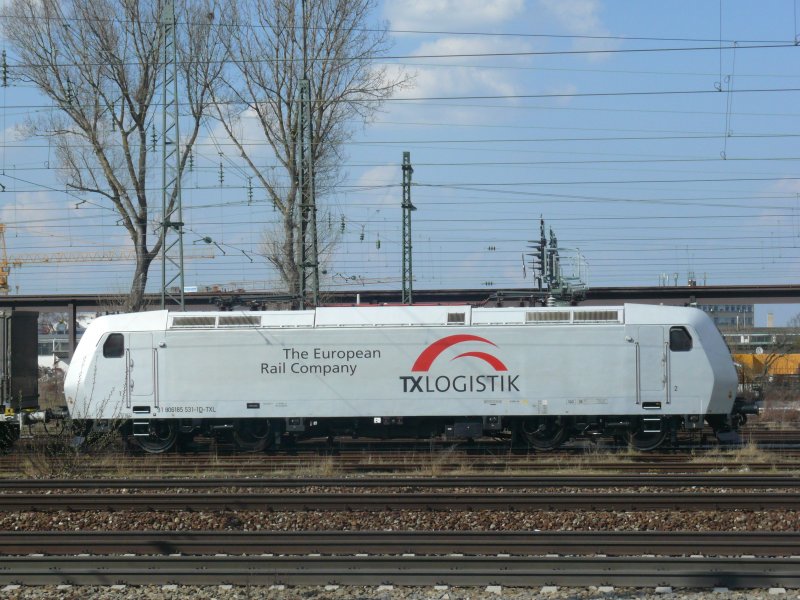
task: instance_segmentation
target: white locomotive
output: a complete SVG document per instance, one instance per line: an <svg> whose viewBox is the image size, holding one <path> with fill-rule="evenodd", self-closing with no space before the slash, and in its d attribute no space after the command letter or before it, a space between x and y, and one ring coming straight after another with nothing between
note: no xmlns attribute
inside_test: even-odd
<svg viewBox="0 0 800 600"><path fill-rule="evenodd" d="M708 316L694 308L626 304L621 307L485 308L458 306L345 307L292 312L149 312L102 317L90 324L76 350L65 381L66 402L73 421L87 425L115 422L147 452L163 452L198 433L229 436L243 449L257 451L282 440L316 436L447 436L464 439L503 433L538 449L553 449L575 434L626 436L637 449L653 449L679 428L698 429L706 422L718 433L736 428L743 418L735 408L738 375L724 340Z"/></svg>

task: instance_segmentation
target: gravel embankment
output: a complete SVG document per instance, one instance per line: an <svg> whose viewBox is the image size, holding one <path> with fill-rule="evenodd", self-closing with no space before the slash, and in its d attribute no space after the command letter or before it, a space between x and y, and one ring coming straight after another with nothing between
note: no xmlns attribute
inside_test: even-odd
<svg viewBox="0 0 800 600"><path fill-rule="evenodd" d="M12 531L134 531L158 530L273 531L371 531L437 530L450 531L514 531L523 530L574 531L796 531L800 530L800 511L787 510L757 511L734 510L730 511L504 511L497 510L441 512L406 510L402 511L382 511L328 512L324 511L286 512L233 511L229 512L191 512L187 511L141 512L132 511L22 512L0 516L0 529Z"/></svg>

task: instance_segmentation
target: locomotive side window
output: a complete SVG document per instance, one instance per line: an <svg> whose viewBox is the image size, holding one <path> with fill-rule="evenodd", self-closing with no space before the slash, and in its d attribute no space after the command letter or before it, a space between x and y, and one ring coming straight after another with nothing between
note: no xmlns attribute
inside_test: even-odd
<svg viewBox="0 0 800 600"><path fill-rule="evenodd" d="M676 352L681 352L690 351L692 348L692 339L688 331L683 327L672 327L670 330L670 350Z"/></svg>
<svg viewBox="0 0 800 600"><path fill-rule="evenodd" d="M112 333L107 338L103 346L103 356L106 358L118 358L124 356L124 336L119 333Z"/></svg>

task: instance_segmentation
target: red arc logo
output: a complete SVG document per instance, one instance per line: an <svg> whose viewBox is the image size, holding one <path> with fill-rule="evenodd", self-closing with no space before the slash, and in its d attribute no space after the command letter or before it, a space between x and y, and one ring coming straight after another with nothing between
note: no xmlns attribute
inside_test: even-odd
<svg viewBox="0 0 800 600"><path fill-rule="evenodd" d="M415 362L412 368L412 372L427 372L430 368L433 362L446 350L451 347L464 342L477 342L489 344L496 347L496 344L484 338L478 336L467 334L450 335L433 343L421 353ZM473 351L460 354L453 359L468 357L478 358L486 362L490 365L497 371L506 371L508 370L504 363L494 356L485 352Z"/></svg>

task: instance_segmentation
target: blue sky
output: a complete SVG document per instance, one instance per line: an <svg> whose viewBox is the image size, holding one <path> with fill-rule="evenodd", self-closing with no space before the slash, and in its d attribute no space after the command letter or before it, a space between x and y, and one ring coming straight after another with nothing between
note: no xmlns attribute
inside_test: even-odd
<svg viewBox="0 0 800 600"><path fill-rule="evenodd" d="M415 288L520 287L532 285L530 269L522 270L528 240L536 238L541 215L566 249L580 249L588 264L590 285L656 285L665 278L684 284L692 272L700 284L796 283L800 275L800 147L800 47L793 44L798 35L798 0L677 0L669 3L614 0L449 1L381 2L374 19L388 21L394 45L386 62L392 70L414 74L413 84L382 108L369 125L354 123L340 184L318 202L324 207L323 230L344 232L327 267L326 287L400 287L401 152L409 150L414 168L412 200L418 209L413 215ZM16 127L30 111L46 110L45 103L24 85L1 88L3 144L0 208L9 254L110 251L127 243L112 211L85 204L65 192L46 141L21 139ZM276 277L257 255L262 233L276 218L262 190L248 188L248 175L213 125L197 147L195 169L183 179L188 254L215 254L215 259L191 259L186 266L186 285L271 286ZM26 264L12 273L12 288L22 293L122 291L128 288L132 264L121 261L91 264ZM799 311L794 306L774 309L778 325ZM195 243L210 236L219 246Z"/></svg>

